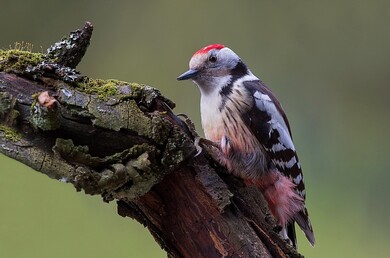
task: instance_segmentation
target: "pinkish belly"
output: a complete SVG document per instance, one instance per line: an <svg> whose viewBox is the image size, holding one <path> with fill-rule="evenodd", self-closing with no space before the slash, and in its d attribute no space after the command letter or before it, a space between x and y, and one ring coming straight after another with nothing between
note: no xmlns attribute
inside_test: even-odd
<svg viewBox="0 0 390 258"><path fill-rule="evenodd" d="M220 142L224 134L224 132L223 128L219 127L215 125L210 125L212 126L207 126L203 127L205 135L205 138L212 141L216 142Z"/></svg>

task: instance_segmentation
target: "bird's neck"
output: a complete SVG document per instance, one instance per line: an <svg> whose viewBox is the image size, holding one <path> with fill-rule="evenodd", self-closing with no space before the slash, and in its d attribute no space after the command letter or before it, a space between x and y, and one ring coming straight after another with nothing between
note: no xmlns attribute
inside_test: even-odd
<svg viewBox="0 0 390 258"><path fill-rule="evenodd" d="M213 95L217 93L224 87L230 84L232 79L232 75L224 75L226 76L212 77L204 77L197 79L199 80L194 81L197 86L199 87L202 97L210 95Z"/></svg>

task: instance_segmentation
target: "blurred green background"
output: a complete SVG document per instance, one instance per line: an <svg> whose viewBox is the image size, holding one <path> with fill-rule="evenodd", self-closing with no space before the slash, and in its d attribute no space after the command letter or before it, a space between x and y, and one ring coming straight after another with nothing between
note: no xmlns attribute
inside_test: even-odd
<svg viewBox="0 0 390 258"><path fill-rule="evenodd" d="M388 156L390 123L390 70L390 2L357 0L331 1L117 1L110 0L78 1L39 0L33 1L1 0L0 17L1 31L0 48L7 48L16 41L33 42L35 50L45 49L71 31L82 26L86 20L91 21L95 28L91 45L78 69L84 74L96 78L115 79L145 83L157 87L168 97L177 103L176 111L190 115L200 132L199 95L197 88L189 82L178 82L174 79L187 69L189 59L196 50L210 43L223 43L240 55L255 74L271 87L283 104L291 123L295 141L304 171L308 197L307 203L316 235L317 245L312 249L299 231L300 251L308 257L388 257L390 250L390 206L389 195L390 165ZM118 217L114 203L104 204L100 198L77 193L73 187L50 179L17 162L0 155L0 258L33 257L166 257L146 230L135 221Z"/></svg>

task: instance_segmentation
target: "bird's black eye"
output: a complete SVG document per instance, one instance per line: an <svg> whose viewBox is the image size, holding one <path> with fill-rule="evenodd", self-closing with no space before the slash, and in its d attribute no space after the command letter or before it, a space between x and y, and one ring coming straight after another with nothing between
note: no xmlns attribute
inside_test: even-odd
<svg viewBox="0 0 390 258"><path fill-rule="evenodd" d="M209 61L213 63L215 63L217 61L217 57L215 55L211 55L209 58Z"/></svg>

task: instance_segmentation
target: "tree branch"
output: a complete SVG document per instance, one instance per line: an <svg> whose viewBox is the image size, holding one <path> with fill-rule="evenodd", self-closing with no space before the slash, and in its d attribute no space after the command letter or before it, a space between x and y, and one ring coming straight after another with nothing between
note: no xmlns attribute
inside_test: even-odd
<svg viewBox="0 0 390 258"><path fill-rule="evenodd" d="M0 51L0 152L25 164L55 179L73 184L78 191L83 190L86 194L101 195L105 202L117 200L119 215L133 218L146 226L163 249L167 250L169 257L303 257L278 237L274 221L260 192L254 188L245 188L240 180L229 175L205 153L195 158L192 130L170 110L175 106L173 102L162 96L158 90L145 85L111 80L98 80L85 77L75 70L89 44L93 26L88 21L82 29L72 32L68 38L54 44L45 55L17 49Z"/></svg>

